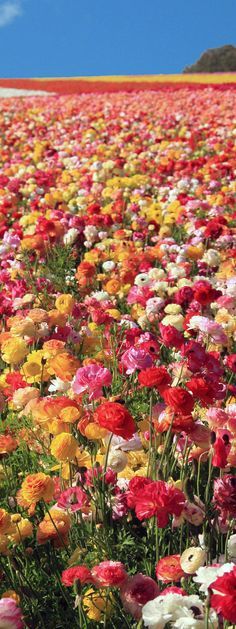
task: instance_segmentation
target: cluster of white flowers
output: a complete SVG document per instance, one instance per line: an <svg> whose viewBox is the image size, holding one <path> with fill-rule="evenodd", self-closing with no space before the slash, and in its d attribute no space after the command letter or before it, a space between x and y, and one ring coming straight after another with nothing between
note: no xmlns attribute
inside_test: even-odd
<svg viewBox="0 0 236 629"><path fill-rule="evenodd" d="M204 610L203 603L199 597L195 595L186 596L176 593L170 593L168 594L159 596L145 604L142 610L142 615L144 626L150 629L164 629L168 622L175 629L184 629L188 628L193 629L204 629L205 625ZM209 621L211 628L217 628L218 624L217 615L211 611Z"/></svg>

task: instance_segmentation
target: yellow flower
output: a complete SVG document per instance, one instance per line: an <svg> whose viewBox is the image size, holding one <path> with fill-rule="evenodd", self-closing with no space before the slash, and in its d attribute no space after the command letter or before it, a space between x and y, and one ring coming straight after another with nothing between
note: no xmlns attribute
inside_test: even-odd
<svg viewBox="0 0 236 629"><path fill-rule="evenodd" d="M11 333L15 336L21 336L21 337L25 336L30 337L34 337L36 333L36 328L34 322L28 317L23 318L15 321L11 327Z"/></svg>
<svg viewBox="0 0 236 629"><path fill-rule="evenodd" d="M108 431L104 428L103 428L94 422L90 422L86 427L84 431L87 438L93 440L97 440L102 439L106 436Z"/></svg>
<svg viewBox="0 0 236 629"><path fill-rule="evenodd" d="M61 461L71 460L75 457L78 446L76 439L70 434L64 432L54 437L51 443L51 454L56 458Z"/></svg>
<svg viewBox="0 0 236 629"><path fill-rule="evenodd" d="M85 596L83 598L83 606L88 617L91 620L98 622L102 619L103 614L106 614L106 618L110 615L112 610L112 606L111 602L108 598L107 594L107 590L100 589L99 592L91 587L88 591L87 589Z"/></svg>
<svg viewBox="0 0 236 629"><path fill-rule="evenodd" d="M45 350L35 350L28 355L27 360L23 365L21 371L23 375L27 382L27 383L31 383L40 382L41 380L46 381L50 378L50 374L47 368L47 356Z"/></svg>
<svg viewBox="0 0 236 629"><path fill-rule="evenodd" d="M16 529L15 533L11 534L11 540L15 543L21 543L25 538L30 537L33 535L33 526L31 522L27 518L23 518L18 521L17 523L14 519L14 516L12 516L12 520L15 524L16 525Z"/></svg>
<svg viewBox="0 0 236 629"><path fill-rule="evenodd" d="M11 364L17 364L21 362L29 352L26 342L22 339L17 337L13 337L3 342L2 351L2 358L6 363Z"/></svg>
<svg viewBox="0 0 236 629"><path fill-rule="evenodd" d="M176 328L177 330L182 331L183 329L183 325L184 319L183 315L179 314L172 314L174 315L169 314L171 315L166 315L162 320L162 324L167 326L170 325Z"/></svg>
<svg viewBox="0 0 236 629"><path fill-rule="evenodd" d="M75 299L69 294L62 294L56 299L55 304L55 306L57 310L61 313L71 314L75 303Z"/></svg>

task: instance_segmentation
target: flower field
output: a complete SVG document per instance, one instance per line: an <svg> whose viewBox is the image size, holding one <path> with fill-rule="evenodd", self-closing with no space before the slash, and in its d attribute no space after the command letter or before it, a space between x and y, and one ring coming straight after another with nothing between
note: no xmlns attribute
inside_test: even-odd
<svg viewBox="0 0 236 629"><path fill-rule="evenodd" d="M122 91L95 87L94 93L73 94L72 87L63 94L0 100L0 278L1 282L0 379L0 629L56 629L77 628L134 629L219 629L236 628L236 233L235 180L236 98L235 79L214 84L157 83L156 89ZM26 88L23 82L1 81L1 86ZM45 90L45 80L36 83Z"/></svg>

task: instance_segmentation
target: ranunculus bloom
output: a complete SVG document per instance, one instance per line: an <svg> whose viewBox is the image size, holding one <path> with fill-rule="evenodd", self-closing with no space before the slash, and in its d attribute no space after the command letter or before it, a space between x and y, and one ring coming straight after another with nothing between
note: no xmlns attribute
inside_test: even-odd
<svg viewBox="0 0 236 629"><path fill-rule="evenodd" d="M160 367L154 366L141 371L140 371L138 375L138 379L140 384L147 387L152 388L152 387L156 388L160 392L165 388L171 383L171 378L166 368L161 366Z"/></svg>
<svg viewBox="0 0 236 629"><path fill-rule="evenodd" d="M79 580L83 586L84 583L93 583L93 580L91 572L86 566L80 565L82 566L76 566L69 568L65 569L62 573L61 578L62 584L68 587L73 586L74 582L77 580Z"/></svg>
<svg viewBox="0 0 236 629"><path fill-rule="evenodd" d="M81 487L75 486L77 487L70 487L61 493L57 502L57 506L62 509L67 509L73 512L75 512L88 506L89 502L88 497Z"/></svg>
<svg viewBox="0 0 236 629"><path fill-rule="evenodd" d="M142 613L142 608L148 601L152 600L157 597L159 593L159 589L157 583L151 578L147 576L140 573L133 576L128 578L121 587L120 591L120 595L123 606L126 612L131 614L136 620L140 620Z"/></svg>
<svg viewBox="0 0 236 629"><path fill-rule="evenodd" d="M111 373L108 369L101 366L97 364L90 364L78 369L75 376L72 386L72 389L77 395L88 391L90 400L94 400L102 396L102 386L110 386L112 381L112 377Z"/></svg>
<svg viewBox="0 0 236 629"><path fill-rule="evenodd" d="M21 498L23 498L25 504L29 506L36 503L42 499L46 501L50 501L53 497L54 491L54 484L53 479L49 476L41 472L39 472L34 474L28 475L23 482L19 493Z"/></svg>
<svg viewBox="0 0 236 629"><path fill-rule="evenodd" d="M182 554L180 558L180 564L185 573L190 574L194 574L199 567L204 565L206 558L206 554L205 550L200 547L196 547L192 546L194 547L187 548Z"/></svg>
<svg viewBox="0 0 236 629"><path fill-rule="evenodd" d="M172 515L180 516L184 507L186 499L183 492L171 486L163 481L152 481L135 494L134 499L135 503L134 506L136 515L139 520L148 519L156 515L159 528L163 528L168 524L169 516Z"/></svg>
<svg viewBox="0 0 236 629"><path fill-rule="evenodd" d="M119 403L113 402L106 402L97 407L94 416L96 422L101 426L105 428L116 435L123 437L125 439L130 439L136 431L136 427L133 418L129 412L126 407Z"/></svg>
<svg viewBox="0 0 236 629"><path fill-rule="evenodd" d="M175 412L181 412L186 415L190 414L192 412L194 405L194 400L190 393L184 389L180 387L169 387L163 391L162 395L167 405L171 407Z"/></svg>
<svg viewBox="0 0 236 629"><path fill-rule="evenodd" d="M54 437L51 443L50 449L53 456L60 461L72 460L75 456L77 448L78 448L78 444L74 436L68 433L64 433L64 432Z"/></svg>
<svg viewBox="0 0 236 629"><path fill-rule="evenodd" d="M1 434L0 437L0 454L9 453L13 452L18 447L18 443L14 437L13 437L9 434L3 435L5 434Z"/></svg>
<svg viewBox="0 0 236 629"><path fill-rule="evenodd" d="M231 474L226 474L220 478L219 478L214 481L214 491L213 500L216 506L224 515L228 515L234 518L236 517L236 476Z"/></svg>
<svg viewBox="0 0 236 629"><path fill-rule="evenodd" d="M152 366L153 362L152 358L149 352L139 348L132 347L125 351L121 358L120 362L122 367L123 367L126 374L130 375L139 369L145 369Z"/></svg>
<svg viewBox="0 0 236 629"><path fill-rule="evenodd" d="M211 607L216 610L218 614L222 614L223 618L231 622L232 623L236 623L236 566L234 566L232 570L217 578L210 586L213 593L210 601Z"/></svg>
<svg viewBox="0 0 236 629"><path fill-rule="evenodd" d="M161 342L167 347L173 347L177 349L180 349L184 341L184 339L183 334L174 327L175 326L169 325L164 325L160 322L159 327L161 335Z"/></svg>
<svg viewBox="0 0 236 629"><path fill-rule="evenodd" d="M13 598L4 598L6 597L0 599L0 627L3 629L21 629L25 626L22 620L22 614L21 610L18 606Z"/></svg>
<svg viewBox="0 0 236 629"><path fill-rule="evenodd" d="M125 581L127 577L127 573L125 567L121 562L117 561L112 561L108 560L100 563L92 568L91 573L95 583L101 587L118 587Z"/></svg>
<svg viewBox="0 0 236 629"><path fill-rule="evenodd" d="M70 529L71 523L70 517L65 513L61 510L54 508L50 510L50 515L46 512L44 519L40 523L38 527L37 534L37 543L42 544L46 543L50 540L55 546L61 548L68 543L68 534Z"/></svg>
<svg viewBox="0 0 236 629"><path fill-rule="evenodd" d="M177 555L171 555L161 558L156 566L156 577L164 583L169 583L173 581L178 582L181 578L185 576L185 574L180 564L180 555L176 554Z"/></svg>

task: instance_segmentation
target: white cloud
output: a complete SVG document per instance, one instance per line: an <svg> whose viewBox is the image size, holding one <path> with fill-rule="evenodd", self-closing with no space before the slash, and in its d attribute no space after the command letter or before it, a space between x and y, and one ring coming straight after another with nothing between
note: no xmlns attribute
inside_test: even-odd
<svg viewBox="0 0 236 629"><path fill-rule="evenodd" d="M9 0L5 2L0 4L0 27L3 27L9 24L17 17L21 14L21 6L18 0Z"/></svg>

